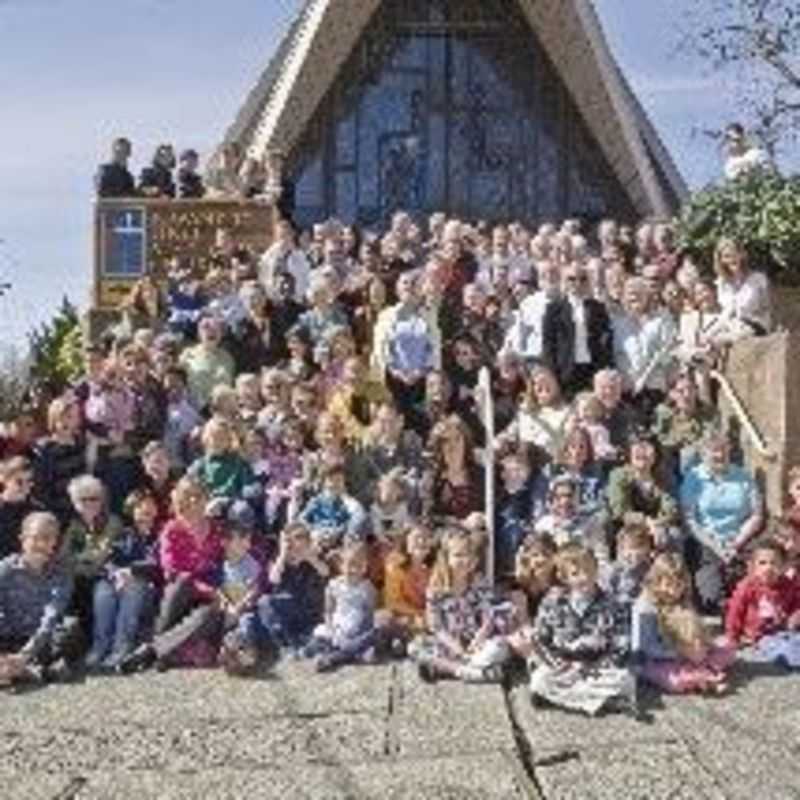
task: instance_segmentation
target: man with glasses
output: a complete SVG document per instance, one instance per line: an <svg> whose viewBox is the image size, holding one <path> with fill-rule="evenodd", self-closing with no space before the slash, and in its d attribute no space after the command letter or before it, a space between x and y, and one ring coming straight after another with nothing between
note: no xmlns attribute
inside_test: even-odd
<svg viewBox="0 0 800 800"><path fill-rule="evenodd" d="M562 273L562 294L547 305L542 323L542 357L544 362L555 374L565 392L571 396L591 387L594 373L611 366L613 355L613 337L608 313L602 303L588 296L588 282L586 272L578 264L572 263L564 267Z"/></svg>
<svg viewBox="0 0 800 800"><path fill-rule="evenodd" d="M551 301L559 297L561 280L559 264L554 261L540 260L537 268L538 290L525 296L520 302L512 324L507 334L502 349L502 353L514 353L531 365L542 364L542 328L544 315Z"/></svg>

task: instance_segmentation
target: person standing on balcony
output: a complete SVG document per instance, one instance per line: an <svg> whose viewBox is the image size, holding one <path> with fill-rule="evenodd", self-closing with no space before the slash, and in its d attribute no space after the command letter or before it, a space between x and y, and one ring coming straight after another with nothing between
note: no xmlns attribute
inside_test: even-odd
<svg viewBox="0 0 800 800"><path fill-rule="evenodd" d="M111 162L100 165L95 181L98 198L115 198L134 197L136 193L134 178L128 168L128 164L132 151L131 141L126 138L120 137L113 140Z"/></svg>

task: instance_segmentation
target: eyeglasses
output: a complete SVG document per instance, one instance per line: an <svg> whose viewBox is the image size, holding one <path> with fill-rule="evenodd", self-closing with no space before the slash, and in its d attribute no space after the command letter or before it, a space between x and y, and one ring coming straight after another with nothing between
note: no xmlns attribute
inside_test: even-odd
<svg viewBox="0 0 800 800"><path fill-rule="evenodd" d="M78 497L78 501L82 503L86 503L101 502L102 498L98 496L86 496L82 497Z"/></svg>

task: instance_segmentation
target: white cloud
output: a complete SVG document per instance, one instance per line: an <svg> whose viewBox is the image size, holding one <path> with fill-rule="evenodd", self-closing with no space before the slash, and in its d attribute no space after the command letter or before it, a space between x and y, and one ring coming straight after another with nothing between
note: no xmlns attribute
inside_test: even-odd
<svg viewBox="0 0 800 800"><path fill-rule="evenodd" d="M711 92L718 92L724 89L720 82L712 78L693 75L680 76L654 75L631 75L631 82L638 93L653 95L695 94Z"/></svg>

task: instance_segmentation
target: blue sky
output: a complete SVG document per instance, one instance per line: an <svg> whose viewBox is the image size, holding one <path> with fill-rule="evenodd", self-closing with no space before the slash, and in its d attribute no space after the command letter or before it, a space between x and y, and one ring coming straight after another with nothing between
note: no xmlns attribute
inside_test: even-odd
<svg viewBox="0 0 800 800"><path fill-rule="evenodd" d="M65 292L79 304L86 301L91 271L91 218L92 178L96 163L106 159L109 141L122 133L134 140L136 170L162 140L208 153L218 141L268 59L298 4L298 0L77 0L0 0L0 101L3 109L0 137L0 278L13 281L13 291L0 301L0 342L18 341L33 324L49 316ZM684 55L675 55L674 46L692 0L634 2L630 0L595 0L613 50L691 185L699 186L718 175L720 158L712 145L692 132L697 126L718 124L731 116L730 102L715 80Z"/></svg>

